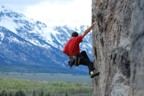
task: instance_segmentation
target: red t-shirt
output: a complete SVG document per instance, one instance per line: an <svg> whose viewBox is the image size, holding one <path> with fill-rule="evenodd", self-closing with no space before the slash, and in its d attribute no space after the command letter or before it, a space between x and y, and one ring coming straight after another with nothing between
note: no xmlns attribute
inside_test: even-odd
<svg viewBox="0 0 144 96"><path fill-rule="evenodd" d="M80 36L74 37L71 38L66 44L63 50L64 53L70 57L72 56L80 53L80 50L79 45L81 41L82 43L82 38L83 38L81 34Z"/></svg>

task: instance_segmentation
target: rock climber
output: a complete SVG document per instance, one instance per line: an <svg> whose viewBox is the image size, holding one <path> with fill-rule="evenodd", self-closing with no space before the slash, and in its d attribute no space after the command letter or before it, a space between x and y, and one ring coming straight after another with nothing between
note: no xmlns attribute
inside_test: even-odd
<svg viewBox="0 0 144 96"><path fill-rule="evenodd" d="M80 53L80 49L79 45L82 41L83 38L91 31L94 26L96 22L96 21L92 23L92 25L87 28L83 33L84 34L79 35L77 32L73 32L71 36L70 40L68 40L63 49L63 53L65 53L69 58L70 59L68 63L69 65L70 70L74 64L76 66L83 65L88 66L89 72L90 77L92 78L96 76L99 76L99 72L95 72L97 71L95 70L93 62L91 62L86 52L85 51L81 51Z"/></svg>

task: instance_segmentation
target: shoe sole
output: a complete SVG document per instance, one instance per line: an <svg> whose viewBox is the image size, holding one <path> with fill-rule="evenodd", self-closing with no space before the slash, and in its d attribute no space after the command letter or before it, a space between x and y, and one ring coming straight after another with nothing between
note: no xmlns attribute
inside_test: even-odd
<svg viewBox="0 0 144 96"><path fill-rule="evenodd" d="M95 76L99 76L100 72L97 72L97 73L91 76L91 78L94 78Z"/></svg>

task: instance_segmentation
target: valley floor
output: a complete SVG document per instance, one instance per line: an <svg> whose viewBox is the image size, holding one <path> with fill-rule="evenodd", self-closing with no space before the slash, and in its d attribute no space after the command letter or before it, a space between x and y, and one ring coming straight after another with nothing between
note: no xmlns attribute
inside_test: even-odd
<svg viewBox="0 0 144 96"><path fill-rule="evenodd" d="M6 72L2 73L4 72L0 73L0 78L12 78L21 79L32 80L47 81L52 82L50 81L55 82L63 81L65 82L80 83L86 83L91 84L91 77L90 79L89 75L79 75L65 74L57 74L43 73L4 73Z"/></svg>
<svg viewBox="0 0 144 96"><path fill-rule="evenodd" d="M91 81L90 77L86 76L75 75L65 74L55 74L37 73L39 74L33 73L1 73L0 76L0 96L91 96L92 92L92 88Z"/></svg>

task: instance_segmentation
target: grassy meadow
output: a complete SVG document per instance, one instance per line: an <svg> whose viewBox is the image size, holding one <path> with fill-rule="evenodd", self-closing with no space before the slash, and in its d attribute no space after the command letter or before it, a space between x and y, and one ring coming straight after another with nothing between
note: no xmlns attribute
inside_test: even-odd
<svg viewBox="0 0 144 96"><path fill-rule="evenodd" d="M90 77L86 76L84 76L76 75L76 76L68 74L55 74L37 73L39 74L33 73L0 73L0 96L92 96L92 88L91 81Z"/></svg>

